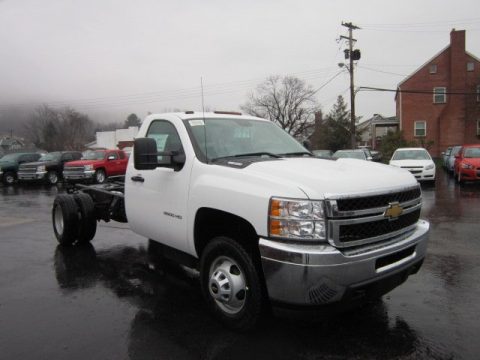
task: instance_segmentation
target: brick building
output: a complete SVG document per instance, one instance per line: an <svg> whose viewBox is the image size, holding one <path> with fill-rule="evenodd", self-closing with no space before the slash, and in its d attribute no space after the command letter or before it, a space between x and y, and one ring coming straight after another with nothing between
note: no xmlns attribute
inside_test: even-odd
<svg viewBox="0 0 480 360"><path fill-rule="evenodd" d="M423 144L429 147L432 156L438 157L443 150L450 146L469 143L480 143L480 59L469 53L465 49L465 30L457 31L453 29L450 34L450 44L429 60L417 70L398 85L395 98L396 104L396 115L400 122L400 128L404 133L406 140L411 141L415 140L419 145ZM423 91L427 93L409 93L408 91Z"/></svg>

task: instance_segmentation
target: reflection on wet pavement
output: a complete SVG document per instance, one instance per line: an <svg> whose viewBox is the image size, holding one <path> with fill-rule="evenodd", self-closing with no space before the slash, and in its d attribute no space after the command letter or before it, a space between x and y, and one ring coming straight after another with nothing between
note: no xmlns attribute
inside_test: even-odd
<svg viewBox="0 0 480 360"><path fill-rule="evenodd" d="M217 323L205 309L196 277L156 255L146 240L134 234L125 226L115 223L101 224L94 242L90 246L59 247L53 239L50 221L51 200L62 187L0 187L0 223L7 224L0 227L0 338L1 358L12 359L85 359L249 359L419 359L476 359L480 351L480 345L476 339L480 313L480 263L478 254L480 249L480 184L457 184L443 172L434 186L422 186L424 201L422 217L432 222L428 254L422 269L404 284L382 298L344 314L335 314L309 322L267 317L258 329L248 334L232 333ZM7 219L32 219L29 223L8 223Z"/></svg>

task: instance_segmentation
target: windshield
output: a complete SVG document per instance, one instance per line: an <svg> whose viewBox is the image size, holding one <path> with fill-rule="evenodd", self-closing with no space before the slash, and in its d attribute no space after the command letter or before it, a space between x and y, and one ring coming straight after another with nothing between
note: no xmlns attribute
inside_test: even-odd
<svg viewBox="0 0 480 360"><path fill-rule="evenodd" d="M0 161L14 161L22 154L7 154L0 158Z"/></svg>
<svg viewBox="0 0 480 360"><path fill-rule="evenodd" d="M480 158L480 148L466 148L464 157L467 158Z"/></svg>
<svg viewBox="0 0 480 360"><path fill-rule="evenodd" d="M426 150L402 150L400 151L396 151L393 156L391 160L431 160L430 156Z"/></svg>
<svg viewBox="0 0 480 360"><path fill-rule="evenodd" d="M103 160L105 155L105 152L101 151L86 151L82 153L82 160Z"/></svg>
<svg viewBox="0 0 480 360"><path fill-rule="evenodd" d="M199 150L208 161L229 157L252 156L262 156L277 157L285 155L310 155L310 153L292 137L279 127L273 123L265 121L241 119L197 119L185 121L186 125L191 129L194 138Z"/></svg>
<svg viewBox="0 0 480 360"><path fill-rule="evenodd" d="M61 156L61 153L59 152L53 152L51 153L43 154L38 161L56 161L60 160Z"/></svg>
<svg viewBox="0 0 480 360"><path fill-rule="evenodd" d="M332 156L335 158L351 158L364 160L366 159L365 155L363 151L338 151Z"/></svg>

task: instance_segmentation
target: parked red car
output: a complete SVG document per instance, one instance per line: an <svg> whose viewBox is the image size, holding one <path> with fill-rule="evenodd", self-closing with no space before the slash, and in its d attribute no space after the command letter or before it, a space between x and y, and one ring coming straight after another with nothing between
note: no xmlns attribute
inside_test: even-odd
<svg viewBox="0 0 480 360"><path fill-rule="evenodd" d="M96 183L104 183L108 177L118 175L125 175L128 159L123 150L96 150L94 151L88 151L84 152L81 160L74 161L66 163L64 167L63 176L66 181L90 180Z"/></svg>
<svg viewBox="0 0 480 360"><path fill-rule="evenodd" d="M456 179L459 183L465 180L470 181L480 180L480 144L476 144L472 145L463 145L459 153L455 157L454 170L454 174Z"/></svg>

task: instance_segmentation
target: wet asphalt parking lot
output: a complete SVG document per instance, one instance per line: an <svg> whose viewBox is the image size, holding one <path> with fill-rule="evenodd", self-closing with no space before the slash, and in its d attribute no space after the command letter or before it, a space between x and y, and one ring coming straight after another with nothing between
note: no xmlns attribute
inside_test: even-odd
<svg viewBox="0 0 480 360"><path fill-rule="evenodd" d="M24 186L0 187L0 359L346 359L480 359L480 184L457 184L439 168L436 187L422 186L424 201L422 217L431 222L431 235L427 257L421 271L381 299L356 310L312 323L275 318L269 318L256 330L247 334L237 334L226 329L213 320L204 307L196 279L180 270L158 264L155 272L148 264L157 264L147 240L132 233L125 224L101 222L91 246L76 248L59 248L52 232L50 209L55 195L62 191L62 187Z"/></svg>

